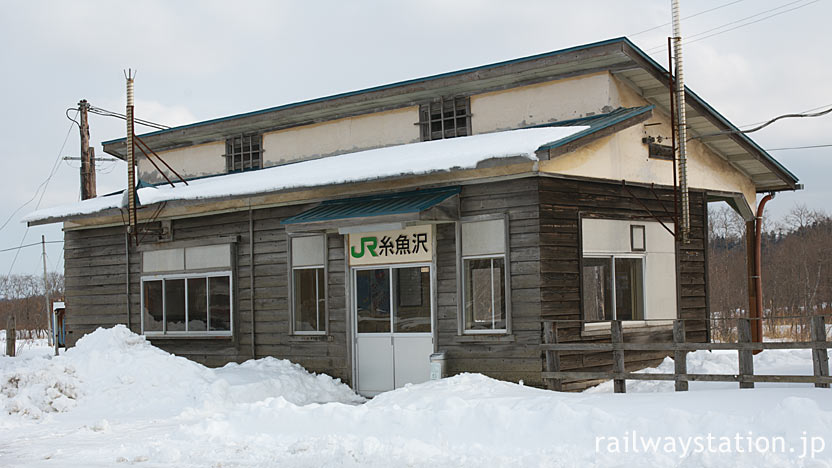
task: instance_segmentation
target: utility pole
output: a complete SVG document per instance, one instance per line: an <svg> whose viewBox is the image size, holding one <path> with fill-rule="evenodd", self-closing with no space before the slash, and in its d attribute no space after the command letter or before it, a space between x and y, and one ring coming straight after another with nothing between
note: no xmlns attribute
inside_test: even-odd
<svg viewBox="0 0 832 468"><path fill-rule="evenodd" d="M45 235L42 235L42 248L43 270L44 289L46 310L48 327L49 334L48 341L50 345L54 345L57 353L57 340L54 339L53 332L54 328L52 324L52 313L49 295L49 291L47 271L47 266L45 242Z"/></svg>
<svg viewBox="0 0 832 468"><path fill-rule="evenodd" d="M81 177L81 199L84 200L96 197L96 178L94 152L94 148L90 148L89 142L90 136L88 118L88 113L90 106L86 100L82 100L78 103L80 115L80 126L81 158L80 179Z"/></svg>

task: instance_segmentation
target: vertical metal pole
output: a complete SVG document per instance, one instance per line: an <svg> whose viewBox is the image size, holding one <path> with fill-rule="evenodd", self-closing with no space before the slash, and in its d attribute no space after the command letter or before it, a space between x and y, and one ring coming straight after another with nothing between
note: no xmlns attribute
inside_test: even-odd
<svg viewBox="0 0 832 468"><path fill-rule="evenodd" d="M252 359L256 359L256 341L255 326L256 322L255 317L255 287L254 270L255 266L254 257L254 244L253 213L249 200L249 276L250 309L251 317L251 332L250 334ZM291 244L287 242L287 247L291 249ZM288 282L291 286L291 277ZM290 302L289 306L291 311L292 306ZM291 267L289 273L291 276Z"/></svg>
<svg viewBox="0 0 832 468"><path fill-rule="evenodd" d="M679 162L678 168L679 174L679 183L681 195L681 237L683 243L689 243L690 219L690 210L686 158L686 119L685 92L682 53L682 43L680 21L679 0L672 0L672 13L674 52L676 65L676 82L678 126Z"/></svg>
<svg viewBox="0 0 832 468"><path fill-rule="evenodd" d="M125 273L126 281L125 285L126 289L125 292L126 304L127 326L129 330L132 330L131 325L131 315L130 292L130 257L129 253L130 247L130 236L129 231L125 233ZM140 326L140 331L144 332L143 331Z"/></svg>
<svg viewBox="0 0 832 468"><path fill-rule="evenodd" d="M49 334L48 341L50 345L55 345L55 350L57 355L57 344L54 336L53 315L51 308L49 293L49 289L47 271L47 267L45 243L45 235L42 235L42 250L43 272L44 293L46 312L47 321Z"/></svg>

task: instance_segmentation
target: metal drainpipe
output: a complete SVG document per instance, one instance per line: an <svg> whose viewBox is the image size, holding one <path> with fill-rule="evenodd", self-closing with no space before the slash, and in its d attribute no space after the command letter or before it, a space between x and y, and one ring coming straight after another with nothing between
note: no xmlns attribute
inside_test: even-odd
<svg viewBox="0 0 832 468"><path fill-rule="evenodd" d="M255 290L254 277L254 244L253 221L253 212L249 201L249 262L250 302L251 324L251 351L252 359L256 359L255 326L255 301L254 294Z"/></svg>
<svg viewBox="0 0 832 468"><path fill-rule="evenodd" d="M132 331L131 322L130 292L130 257L129 253L130 245L130 235L129 230L125 230L125 255L126 271L125 269L126 277L126 301L127 323L128 330Z"/></svg>
<svg viewBox="0 0 832 468"><path fill-rule="evenodd" d="M763 342L763 329L762 325L763 311L762 285L761 274L761 242L762 216L766 203L774 198L774 193L770 193L763 197L758 205L755 221L755 240L754 279L755 285L756 305L754 313L755 322L754 327L756 331L756 342ZM759 349L755 354L761 351Z"/></svg>

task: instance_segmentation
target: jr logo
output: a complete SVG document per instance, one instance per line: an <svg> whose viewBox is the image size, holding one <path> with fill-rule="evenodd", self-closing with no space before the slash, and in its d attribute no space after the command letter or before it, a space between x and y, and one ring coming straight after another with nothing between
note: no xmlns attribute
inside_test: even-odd
<svg viewBox="0 0 832 468"><path fill-rule="evenodd" d="M362 237L360 244L360 252L356 252L355 247L351 247L351 253L352 257L357 258L362 258L365 254L365 249L374 257L378 256L375 250L377 245L377 238L373 237Z"/></svg>

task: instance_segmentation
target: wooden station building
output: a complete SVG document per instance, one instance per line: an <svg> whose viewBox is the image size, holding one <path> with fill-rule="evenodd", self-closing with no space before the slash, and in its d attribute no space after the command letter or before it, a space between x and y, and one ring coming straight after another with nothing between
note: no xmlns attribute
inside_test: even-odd
<svg viewBox="0 0 832 468"><path fill-rule="evenodd" d="M39 211L28 216L30 225L62 222L65 234L66 325L68 344L98 327L125 324L162 348L211 366L267 356L289 359L311 370L341 378L367 396L430 378L430 354L444 352L445 373L477 372L541 387L543 322L557 319L559 342L610 340L610 320L623 320L626 341L670 339L673 318L687 318L686 334L689 341L708 341L707 202L724 199L748 220L753 217L757 193L796 189L797 178L693 92L687 90L687 174L690 191L690 242L675 241L674 166L668 72L624 37L558 51L147 133L139 137L189 183L177 182L173 173L138 153L137 229L129 234L123 193ZM610 353L562 354L562 370L598 370L610 367ZM627 368L645 367L661 356L629 352ZM126 139L103 142L106 153L125 159Z"/></svg>

